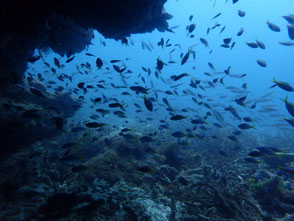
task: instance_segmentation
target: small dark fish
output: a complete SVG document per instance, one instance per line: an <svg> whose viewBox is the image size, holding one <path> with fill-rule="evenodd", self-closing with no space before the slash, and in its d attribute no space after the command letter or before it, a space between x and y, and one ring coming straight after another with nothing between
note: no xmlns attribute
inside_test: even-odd
<svg viewBox="0 0 294 221"><path fill-rule="evenodd" d="M113 103L112 103L108 105L108 107L113 108L117 108L118 107L122 109L124 112L125 110L123 107L123 105L117 102Z"/></svg>
<svg viewBox="0 0 294 221"><path fill-rule="evenodd" d="M234 107L230 105L231 106L226 107L224 110L231 112L231 114L239 120L241 120L241 118Z"/></svg>
<svg viewBox="0 0 294 221"><path fill-rule="evenodd" d="M182 59L181 64L182 65L184 65L189 58L190 54L192 49L189 49L188 51Z"/></svg>
<svg viewBox="0 0 294 221"><path fill-rule="evenodd" d="M125 95L132 95L128 92L123 92L120 94Z"/></svg>
<svg viewBox="0 0 294 221"><path fill-rule="evenodd" d="M211 20L212 20L220 16L222 13L219 13L215 15Z"/></svg>
<svg viewBox="0 0 294 221"><path fill-rule="evenodd" d="M103 65L103 61L99 58L97 58L96 61L96 67L99 69L101 69Z"/></svg>
<svg viewBox="0 0 294 221"><path fill-rule="evenodd" d="M191 120L191 123L194 124L206 124L208 123L203 120L199 118L197 119Z"/></svg>
<svg viewBox="0 0 294 221"><path fill-rule="evenodd" d="M251 106L250 108L252 109L255 109L256 105L256 103L252 105Z"/></svg>
<svg viewBox="0 0 294 221"><path fill-rule="evenodd" d="M91 128L95 128L100 127L100 128L105 126L107 125L103 123L93 122L89 122L85 124L85 126Z"/></svg>
<svg viewBox="0 0 294 221"><path fill-rule="evenodd" d="M99 108L101 109L96 109L96 112L101 113L104 118L105 114L109 114L111 112L108 110L103 109Z"/></svg>
<svg viewBox="0 0 294 221"><path fill-rule="evenodd" d="M224 85L223 78L224 80L224 77L220 79L220 83L223 85Z"/></svg>
<svg viewBox="0 0 294 221"><path fill-rule="evenodd" d="M256 43L252 42L246 42L247 45L252 48L258 48L258 45Z"/></svg>
<svg viewBox="0 0 294 221"><path fill-rule="evenodd" d="M96 56L90 53L84 53L88 56L94 56L92 57Z"/></svg>
<svg viewBox="0 0 294 221"><path fill-rule="evenodd" d="M258 40L256 40L256 42L259 48L264 49L266 48L265 44L262 42Z"/></svg>
<svg viewBox="0 0 294 221"><path fill-rule="evenodd" d="M247 97L247 95L242 97L241 98L235 99L235 101L238 105L243 106L245 107L246 105L245 106L244 102Z"/></svg>
<svg viewBox="0 0 294 221"><path fill-rule="evenodd" d="M224 39L223 40L224 44L230 44L230 43L232 39L233 38L226 38Z"/></svg>
<svg viewBox="0 0 294 221"><path fill-rule="evenodd" d="M277 156L277 155L273 150L272 152L271 147L264 146L260 146L256 148L256 149L266 155L271 156Z"/></svg>
<svg viewBox="0 0 294 221"><path fill-rule="evenodd" d="M233 0L233 4L237 3L239 0Z"/></svg>
<svg viewBox="0 0 294 221"><path fill-rule="evenodd" d="M282 16L289 24L290 24L294 25L294 15L292 14L288 14L290 15Z"/></svg>
<svg viewBox="0 0 294 221"><path fill-rule="evenodd" d="M162 47L163 49L164 45L164 39L162 37L159 42L158 41L157 45Z"/></svg>
<svg viewBox="0 0 294 221"><path fill-rule="evenodd" d="M293 92L294 90L294 88L287 82L280 81L276 81L274 77L273 81L275 84L276 85L282 89L289 92Z"/></svg>
<svg viewBox="0 0 294 221"><path fill-rule="evenodd" d="M98 103L102 101L102 98L100 97L98 97L93 100L94 104Z"/></svg>
<svg viewBox="0 0 294 221"><path fill-rule="evenodd" d="M238 33L237 32L237 36L241 36L244 32L244 28L241 27Z"/></svg>
<svg viewBox="0 0 294 221"><path fill-rule="evenodd" d="M286 46L294 46L294 42L286 41L288 42L281 42L280 40L279 44Z"/></svg>
<svg viewBox="0 0 294 221"><path fill-rule="evenodd" d="M294 25L292 24L287 24L288 31L288 35L291 40L294 40Z"/></svg>
<svg viewBox="0 0 294 221"><path fill-rule="evenodd" d="M126 67L121 69L119 69L121 68L116 65L113 65L114 70L120 74L122 74L126 69Z"/></svg>
<svg viewBox="0 0 294 221"><path fill-rule="evenodd" d="M142 76L141 75L141 79L144 84L146 84L146 81L144 77Z"/></svg>
<svg viewBox="0 0 294 221"><path fill-rule="evenodd" d="M148 90L149 89L139 86L131 86L130 88L133 92L134 90L136 94L141 94L139 93L146 94L147 94Z"/></svg>
<svg viewBox="0 0 294 221"><path fill-rule="evenodd" d="M164 92L169 95L173 95L174 94L170 91L168 90Z"/></svg>
<svg viewBox="0 0 294 221"><path fill-rule="evenodd" d="M209 45L206 39L202 38L200 38L201 43L203 44L207 47L209 47Z"/></svg>
<svg viewBox="0 0 294 221"><path fill-rule="evenodd" d="M152 103L148 98L144 97L144 102L145 106L148 110L152 112L153 110L153 104Z"/></svg>
<svg viewBox="0 0 294 221"><path fill-rule="evenodd" d="M184 137L186 135L184 133L180 131L177 131L171 134L173 137L180 138Z"/></svg>
<svg viewBox="0 0 294 221"><path fill-rule="evenodd" d="M222 46L220 47L226 48L230 48L230 45L226 44L223 44L219 46Z"/></svg>
<svg viewBox="0 0 294 221"><path fill-rule="evenodd" d="M157 61L157 68L160 72L162 70L164 65L163 61L158 58Z"/></svg>
<svg viewBox="0 0 294 221"><path fill-rule="evenodd" d="M55 74L56 74L56 69L52 67L50 70Z"/></svg>
<svg viewBox="0 0 294 221"><path fill-rule="evenodd" d="M242 119L246 122L253 122L253 120L249 117L245 117Z"/></svg>
<svg viewBox="0 0 294 221"><path fill-rule="evenodd" d="M111 60L110 63L114 63L121 62L121 60Z"/></svg>
<svg viewBox="0 0 294 221"><path fill-rule="evenodd" d="M191 33L195 30L196 26L195 24L192 24L188 26L188 32Z"/></svg>
<svg viewBox="0 0 294 221"><path fill-rule="evenodd" d="M124 112L122 111L114 111L114 113L113 114L121 118L126 118L126 116ZM122 129L121 131L123 131Z"/></svg>
<svg viewBox="0 0 294 221"><path fill-rule="evenodd" d="M176 81L186 76L190 76L189 75L188 73L183 73L179 75L174 77L173 80Z"/></svg>
<svg viewBox="0 0 294 221"><path fill-rule="evenodd" d="M239 124L238 127L239 128L243 130L246 129L254 128L254 126L252 126L246 123L241 123L243 124Z"/></svg>
<svg viewBox="0 0 294 221"><path fill-rule="evenodd" d="M79 86L77 87L81 89L84 88L85 82L81 82L76 86Z"/></svg>
<svg viewBox="0 0 294 221"><path fill-rule="evenodd" d="M190 23L191 22L193 18L193 15L190 15L189 18Z"/></svg>
<svg viewBox="0 0 294 221"><path fill-rule="evenodd" d="M75 56L72 57L66 60L66 63L68 63L72 61L75 57Z"/></svg>
<svg viewBox="0 0 294 221"><path fill-rule="evenodd" d="M288 97L287 95L285 100L281 99L284 103L285 101L285 105L288 112L293 118L294 116L294 104L289 102L288 101Z"/></svg>
<svg viewBox="0 0 294 221"><path fill-rule="evenodd" d="M106 89L105 88L103 85L99 84L97 84L97 87L102 89Z"/></svg>
<svg viewBox="0 0 294 221"><path fill-rule="evenodd" d="M212 86L210 87L215 88L214 84L212 82L208 81L207 84L208 82L209 86Z"/></svg>
<svg viewBox="0 0 294 221"><path fill-rule="evenodd" d="M258 59L256 60L258 64L262 67L267 67L267 65L265 61L263 60Z"/></svg>
<svg viewBox="0 0 294 221"><path fill-rule="evenodd" d="M244 17L246 14L246 12L241 10L241 8L238 12L238 14L240 17Z"/></svg>
<svg viewBox="0 0 294 221"><path fill-rule="evenodd" d="M267 20L267 24L270 29L275 32L280 32L281 31L279 26L275 25L276 24L271 23L268 21Z"/></svg>
<svg viewBox="0 0 294 221"><path fill-rule="evenodd" d="M43 63L49 68L50 68L50 64L44 61Z"/></svg>
<svg viewBox="0 0 294 221"><path fill-rule="evenodd" d="M224 29L225 31L226 26L224 26L221 30L219 34L219 36L222 32L223 34Z"/></svg>
<svg viewBox="0 0 294 221"><path fill-rule="evenodd" d="M213 70L215 71L214 65L212 63L208 62L208 66Z"/></svg>
<svg viewBox="0 0 294 221"><path fill-rule="evenodd" d="M61 66L59 61L55 56L54 58L54 62L55 66L57 66L59 69Z"/></svg>
<svg viewBox="0 0 294 221"><path fill-rule="evenodd" d="M127 132L132 130L128 128L124 128L120 130L123 132Z"/></svg>
<svg viewBox="0 0 294 221"><path fill-rule="evenodd" d="M175 120L173 121L180 120L188 118L185 116L179 115L175 115L171 117L170 120Z"/></svg>
<svg viewBox="0 0 294 221"><path fill-rule="evenodd" d="M170 105L167 99L166 98L162 98L163 102L169 107L170 107Z"/></svg>
<svg viewBox="0 0 294 221"><path fill-rule="evenodd" d="M250 152L247 154L251 157L260 157L264 156L264 153L259 151L260 150L254 150Z"/></svg>

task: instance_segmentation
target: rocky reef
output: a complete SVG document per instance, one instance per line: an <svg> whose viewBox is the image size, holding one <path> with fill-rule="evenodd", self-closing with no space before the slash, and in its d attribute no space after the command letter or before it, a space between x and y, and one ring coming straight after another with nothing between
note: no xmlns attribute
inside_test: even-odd
<svg viewBox="0 0 294 221"><path fill-rule="evenodd" d="M38 141L45 139L49 139L58 135L63 132L66 126L67 117L72 117L81 106L81 102L73 98L68 94L52 94L42 93L43 97L36 96L30 92L30 88L26 85L18 85L9 86L5 91L6 95L5 97L0 96L0 103L1 107L0 114L0 131L2 139L0 141L0 147L1 158L5 158L7 154L14 153L23 148L25 148Z"/></svg>
<svg viewBox="0 0 294 221"><path fill-rule="evenodd" d="M1 171L0 214L0 219L17 220L138 220L162 221L175 220L186 221L193 220L208 221L224 220L269 221L290 220L294 210L293 197L293 182L284 176L279 176L264 167L246 163L241 160L242 150L235 150L225 162L222 158L211 160L210 156L215 156L219 153L212 148L206 155L202 148L208 143L200 141L192 148L186 149L180 148L174 143L157 143L156 150L148 145L136 142L130 143L119 137L115 136L111 137L112 144L108 146L103 141L104 137L100 137L93 143L96 133L92 131L78 140L75 145L67 146L61 145L68 137L63 134L46 141L42 140L33 144L30 148L20 150L17 154L11 155L4 160ZM185 156L186 160L173 166L168 165L175 156ZM175 152L171 155L166 149L171 149Z"/></svg>

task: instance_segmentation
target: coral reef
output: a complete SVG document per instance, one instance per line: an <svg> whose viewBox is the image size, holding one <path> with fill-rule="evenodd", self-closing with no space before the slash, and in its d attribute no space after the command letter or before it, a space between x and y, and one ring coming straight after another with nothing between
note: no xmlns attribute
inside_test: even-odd
<svg viewBox="0 0 294 221"><path fill-rule="evenodd" d="M80 220L84 219L97 220L211 220L255 220L291 220L290 215L294 213L294 197L291 191L292 181L276 175L268 171L264 176L265 168L259 168L255 165L250 165L238 161L243 151L236 152L234 158L225 163L220 160L211 161L208 156L200 154L203 150L200 144L193 146L193 155L191 149L181 150L181 154L186 156L187 160L182 162L181 166L177 168L170 166L164 155L168 147L176 145L171 143L162 143L158 146L159 152L152 152L148 149L144 149L144 145L138 143L128 144L130 150L121 155L122 151L126 146L124 138L113 137L113 146L107 147L102 141L104 136L93 143L91 138L97 135L93 132L78 141L78 145L73 147L69 150L60 149L59 143L64 139L63 135L57 136L49 141L41 140L30 148L18 150L18 154L11 155L4 161L1 171L1 203L0 217L12 220L44 220L61 219ZM70 156L77 156L69 161L63 160L64 152L69 152ZM147 165L151 170L140 171L140 167ZM134 149L141 149L139 156Z"/></svg>

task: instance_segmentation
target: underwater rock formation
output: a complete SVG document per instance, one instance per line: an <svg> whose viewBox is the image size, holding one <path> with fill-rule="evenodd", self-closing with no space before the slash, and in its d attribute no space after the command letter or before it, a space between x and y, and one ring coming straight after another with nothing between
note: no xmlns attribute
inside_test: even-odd
<svg viewBox="0 0 294 221"><path fill-rule="evenodd" d="M0 132L2 136L0 143L0 151L2 158L6 154L15 152L20 149L28 146L37 141L54 137L60 134L64 130L66 123L66 118L74 115L76 111L80 108L81 103L67 94L53 95L48 95L44 98L35 96L29 92L27 88L19 85L16 85L6 90L7 96L5 97L0 97L0 103L1 107L0 116Z"/></svg>
<svg viewBox="0 0 294 221"><path fill-rule="evenodd" d="M63 56L65 55L69 56L82 51L90 44L93 37L93 29L97 30L107 38L121 39L135 33L141 33L150 32L157 28L160 31L164 31L168 28L167 19L173 17L165 12L163 6L166 0L107 0L71 1L67 0L57 1L42 1L30 0L25 2L17 0L15 1L7 1L1 5L0 13L1 17L0 22L0 88L16 83L20 83L28 61L34 62L36 58L32 55L35 49L43 49L50 48L55 52Z"/></svg>

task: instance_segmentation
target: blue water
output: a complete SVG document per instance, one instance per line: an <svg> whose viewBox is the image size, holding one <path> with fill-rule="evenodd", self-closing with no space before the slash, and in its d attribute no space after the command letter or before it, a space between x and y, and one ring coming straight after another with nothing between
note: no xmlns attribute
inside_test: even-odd
<svg viewBox="0 0 294 221"><path fill-rule="evenodd" d="M66 57L62 57L52 52L42 53L44 59L54 68L53 57L57 58L66 66L57 70L57 75L51 72L43 73L48 69L41 60L29 66L28 71L34 74L41 72L46 81L53 80L65 88L63 92L71 92L79 82L86 82L86 85L94 85L95 89L91 89L85 94L80 90L78 95L72 93L73 97L85 96L83 107L77 114L73 122L81 124L90 120L89 116L96 114L95 109L102 108L110 110L107 105L110 103L93 105L92 99L104 95L109 98L117 98L120 103L125 103L127 119L119 119L111 114L98 120L111 126L124 127L136 127L140 129L147 125L152 125L153 129L160 125L159 120L166 119L171 126L171 130L190 127L189 119L205 116L206 112L210 110L193 102L191 94L187 95L183 94L183 90L190 89L196 96L197 100L206 102L222 115L230 126L225 126L229 130L233 130L241 121L237 120L228 112L223 109L230 105L234 106L241 117L251 117L256 130L251 129L252 133L271 132L275 135L293 130L289 124L282 119L290 116L280 98L288 97L289 101L294 102L293 94L276 87L271 89L273 77L280 81L285 81L293 85L293 47L282 46L278 41L290 41L287 30L287 21L281 16L293 13L294 3L290 0L286 1L262 0L257 1L251 0L234 3L223 1L169 1L165 4L165 10L174 16L169 22L169 26L180 26L174 29L175 33L154 31L150 33L132 35L128 38L129 46L124 45L119 41L105 38L95 30L95 37L86 51L75 55L74 60L68 64L65 64ZM122 76L128 87L137 84L150 89L146 98L154 98L156 92L158 96L157 101L153 103L154 111L150 112L145 108L143 94L137 95L128 88L120 89L113 88L110 83L120 86L124 85ZM170 116L161 98L167 98L175 110L174 114L180 114L189 117L185 120L173 122L168 120ZM247 74L245 78L239 79L228 76L224 77L224 86L218 81L213 89L206 82L225 76L223 72L231 65L231 75ZM114 70L109 60L118 59L123 62L114 64L126 68L133 73L125 73L121 76ZM161 59L166 64L160 74L165 81L155 78L156 64L157 57ZM191 46L196 54L195 61L191 55L186 64L181 65L181 52L185 55ZM77 65L82 70L79 64L88 62L92 65L90 74L78 74ZM254 49L247 46L245 42L255 42L256 40L262 41L266 46L265 50L259 48ZM205 90L191 88L189 84L191 79L199 79ZM224 38L232 38L231 44L235 42L233 50L221 47ZM193 23L197 25L193 33L195 37L191 38L187 34L186 26ZM281 32L274 32L267 27L267 20L281 27ZM191 75L174 82L170 79L170 75L178 75L185 72ZM73 77L72 83L67 79L63 82L56 80L56 77L63 73ZM246 107L238 106L233 100L248 95L245 101ZM175 89L178 95L168 95L163 92L167 90L174 91L170 87L181 82L181 85ZM95 63L97 57L101 58L104 62L102 70L97 70ZM163 48L157 45L161 38L168 42L173 46ZM217 122L214 116L207 118L208 128L216 128L210 123ZM228 86L234 86L244 91L240 93L234 93L227 89ZM267 62L267 68L261 67L256 63L257 58ZM99 80L105 80L104 89L100 89L95 86ZM207 35L207 29L212 27L218 22L221 26L216 28ZM200 42L199 38L206 38L210 47L206 47ZM142 40L152 48L151 52L141 46ZM152 73L148 77L141 67L150 68ZM244 18L237 15L239 8L247 13ZM132 103L138 103L144 112L136 113L137 108ZM242 36L238 37L237 33L242 26L245 30ZM190 108L189 112L185 113L181 112L182 108ZM208 61L214 65L215 72L208 65ZM94 57L85 56L85 52L96 55ZM274 111L266 112L261 112L266 108L270 108ZM129 92L131 96L120 95L125 91ZM247 86L247 90L240 88L245 82ZM253 103L257 103L255 109L249 109ZM222 14L215 19L211 20L217 13ZM206 76L203 72L209 72L213 76ZM193 15L192 23L189 20L189 15ZM173 64L169 64L170 59L177 62ZM219 34L224 25L226 30ZM142 82L141 76L145 78L146 83ZM264 96L267 101L259 101ZM196 94L204 96L203 100ZM145 120L149 117L155 120ZM176 50L169 55L169 51ZM145 122L137 124L140 120ZM101 42L105 42L105 47ZM180 48L174 44L179 44ZM53 90L48 88L48 92Z"/></svg>

